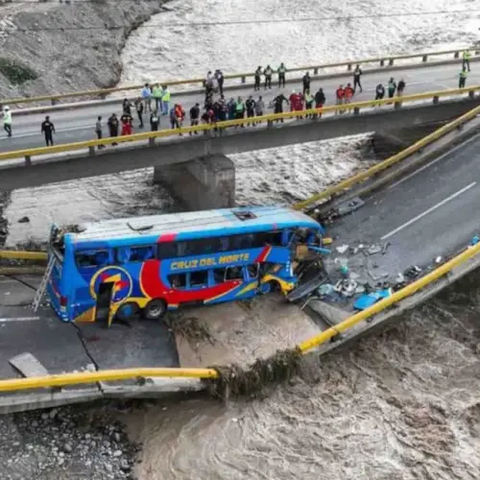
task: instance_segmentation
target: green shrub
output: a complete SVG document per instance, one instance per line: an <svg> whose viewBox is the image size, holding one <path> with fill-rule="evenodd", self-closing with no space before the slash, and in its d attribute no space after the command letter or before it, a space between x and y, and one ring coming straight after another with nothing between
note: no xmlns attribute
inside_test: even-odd
<svg viewBox="0 0 480 480"><path fill-rule="evenodd" d="M0 57L0 73L4 75L8 80L11 84L16 85L22 84L27 81L36 79L38 76L36 72L29 67L15 60L8 58Z"/></svg>

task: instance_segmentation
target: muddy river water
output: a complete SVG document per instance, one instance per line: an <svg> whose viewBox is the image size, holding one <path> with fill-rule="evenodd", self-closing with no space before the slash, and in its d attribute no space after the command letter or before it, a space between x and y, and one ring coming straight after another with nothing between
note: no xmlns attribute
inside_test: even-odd
<svg viewBox="0 0 480 480"><path fill-rule="evenodd" d="M142 463L136 468L140 480L234 479L265 480L300 478L337 480L354 479L388 480L395 479L478 479L480 464L480 402L478 394L480 386L480 364L477 347L479 337L477 276L472 285L462 283L455 289L404 316L388 331L362 340L325 358L307 363L304 378L296 378L287 385L275 387L261 398L250 400L235 400L226 405L199 399L150 406L124 416L132 438L143 443Z"/></svg>

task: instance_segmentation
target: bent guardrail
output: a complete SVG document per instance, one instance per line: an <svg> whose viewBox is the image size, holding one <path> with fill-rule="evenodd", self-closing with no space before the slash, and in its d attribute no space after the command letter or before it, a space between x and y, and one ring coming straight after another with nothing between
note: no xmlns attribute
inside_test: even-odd
<svg viewBox="0 0 480 480"><path fill-rule="evenodd" d="M414 53L416 54L391 55L333 63L325 64L320 64L289 68L287 73L305 72L307 71L317 75L320 71L335 68L346 67L346 73L351 72L353 65L378 64L378 67L393 66L396 61L419 58L423 59L421 65L426 63L429 58L445 55L453 55L454 59L460 58L460 54L464 49L454 49L445 51ZM116 87L65 93L61 94L21 98L5 99L0 101L1 104L23 104L50 101L53 105L57 104L60 100L71 98L94 97L104 98L111 93L136 90L140 90L144 84L137 84L123 87ZM197 84L202 87L204 83L204 78L191 78L193 79L175 80L166 81L164 80L152 81L151 84L166 84L170 86L188 85ZM246 83L247 78L254 78L254 72L223 75L226 80L240 80L242 84ZM480 51L474 47L466 47L475 56L479 55Z"/></svg>
<svg viewBox="0 0 480 480"><path fill-rule="evenodd" d="M349 190L352 186L359 184L403 160L451 132L465 123L471 120L480 114L480 106L469 111L463 115L443 126L396 154L373 166L366 170L344 180L335 185L328 187L321 192L293 205L292 209L301 210L331 198L336 195L344 193Z"/></svg>
<svg viewBox="0 0 480 480"><path fill-rule="evenodd" d="M310 121L321 123L320 115L333 114L338 111L348 112L358 115L362 109L385 106L389 106L395 109L401 109L403 104L431 100L435 106L440 104L440 98L468 95L471 99L475 98L475 92L480 91L480 85L460 89L450 89L379 100L364 101L343 105L328 106L323 108L274 114L269 114L252 118L245 118L234 120L229 120L212 124L204 124L192 127L186 127L134 134L129 136L107 137L100 140L96 139L92 140L39 148L15 150L0 153L0 161L24 158L26 167L32 164L32 157L77 151L87 149L90 156L97 155L96 147L103 145L148 141L150 146L154 146L157 139L159 139L197 132L216 133L220 134L226 129L231 127L246 126L254 121L258 123L266 122L268 127L272 127L275 121L287 120L309 115L318 117Z"/></svg>

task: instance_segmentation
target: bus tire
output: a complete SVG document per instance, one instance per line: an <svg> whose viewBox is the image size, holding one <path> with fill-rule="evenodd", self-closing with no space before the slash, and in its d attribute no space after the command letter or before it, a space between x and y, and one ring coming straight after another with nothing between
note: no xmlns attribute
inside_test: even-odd
<svg viewBox="0 0 480 480"><path fill-rule="evenodd" d="M133 302L126 302L119 307L117 311L116 316L120 321L126 321L130 320L138 314L139 310L137 303Z"/></svg>
<svg viewBox="0 0 480 480"><path fill-rule="evenodd" d="M146 306L144 310L144 317L149 320L157 320L163 317L166 312L167 308L166 302L161 299L152 299Z"/></svg>
<svg viewBox="0 0 480 480"><path fill-rule="evenodd" d="M262 285L262 294L265 294L277 291L280 289L278 282L274 281L270 281Z"/></svg>

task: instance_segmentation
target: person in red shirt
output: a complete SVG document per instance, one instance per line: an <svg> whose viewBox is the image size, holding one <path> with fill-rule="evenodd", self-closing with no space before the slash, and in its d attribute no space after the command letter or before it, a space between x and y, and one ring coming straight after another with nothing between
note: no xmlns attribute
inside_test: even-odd
<svg viewBox="0 0 480 480"><path fill-rule="evenodd" d="M354 93L354 91L350 83L348 83L344 90L344 103L349 104L347 103L351 103Z"/></svg>
<svg viewBox="0 0 480 480"><path fill-rule="evenodd" d="M124 113L121 117L120 121L121 121L122 126L121 133L122 136L130 135L133 133L132 128L133 123L133 119L130 114L126 113Z"/></svg>
<svg viewBox="0 0 480 480"><path fill-rule="evenodd" d="M336 91L336 105L342 105L344 104L345 94L345 90L343 87L343 85L340 85L338 89ZM341 109L337 109L334 114L343 113L343 110Z"/></svg>
<svg viewBox="0 0 480 480"><path fill-rule="evenodd" d="M293 89L292 93L289 98L290 106L290 111L292 112L297 110L297 104L299 100L298 94Z"/></svg>

